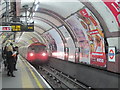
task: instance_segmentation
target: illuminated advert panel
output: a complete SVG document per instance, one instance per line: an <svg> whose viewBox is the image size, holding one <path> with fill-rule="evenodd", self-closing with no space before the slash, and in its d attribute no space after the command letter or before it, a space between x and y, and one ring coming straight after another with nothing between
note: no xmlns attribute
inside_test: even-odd
<svg viewBox="0 0 120 90"><path fill-rule="evenodd" d="M80 50L80 55L79 55L80 57L79 62L82 62L102 67L106 67L106 58L105 51L104 36L103 31L97 19L92 13L91 11L86 8L84 8L78 11L78 12L67 19L66 21L70 26L71 27L73 32L74 32L76 37L79 44Z"/></svg>

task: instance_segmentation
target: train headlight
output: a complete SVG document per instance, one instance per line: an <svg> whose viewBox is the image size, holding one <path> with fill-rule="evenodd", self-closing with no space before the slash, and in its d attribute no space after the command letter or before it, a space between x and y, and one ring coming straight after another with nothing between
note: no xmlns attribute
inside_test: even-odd
<svg viewBox="0 0 120 90"><path fill-rule="evenodd" d="M46 53L42 53L42 56L46 56Z"/></svg>
<svg viewBox="0 0 120 90"><path fill-rule="evenodd" d="M27 56L27 60L32 61L30 60L34 60L36 55L34 54L36 53L30 52L29 52Z"/></svg>
<svg viewBox="0 0 120 90"><path fill-rule="evenodd" d="M29 53L29 57L30 55L31 57L34 56L34 53Z"/></svg>

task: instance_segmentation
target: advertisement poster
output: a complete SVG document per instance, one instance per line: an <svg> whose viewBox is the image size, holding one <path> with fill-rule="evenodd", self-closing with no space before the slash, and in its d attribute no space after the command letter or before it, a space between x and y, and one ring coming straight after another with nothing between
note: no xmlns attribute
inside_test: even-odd
<svg viewBox="0 0 120 90"><path fill-rule="evenodd" d="M90 64L99 66L104 67L106 67L106 61L105 50L104 39L104 35L102 31L103 31L98 21L90 11L86 8L83 9L78 12L79 19L80 18L84 21L82 22L81 23L85 29L87 29L86 33L88 37L89 41L90 51Z"/></svg>
<svg viewBox="0 0 120 90"><path fill-rule="evenodd" d="M102 67L106 67L106 58L105 53L104 36L103 31L98 21L90 11L86 8L85 8L83 9L82 9L76 14L67 19L66 21L70 26L75 34L79 42L80 46L80 61L82 61L86 62L85 58L90 61L87 61L92 65L94 65Z"/></svg>

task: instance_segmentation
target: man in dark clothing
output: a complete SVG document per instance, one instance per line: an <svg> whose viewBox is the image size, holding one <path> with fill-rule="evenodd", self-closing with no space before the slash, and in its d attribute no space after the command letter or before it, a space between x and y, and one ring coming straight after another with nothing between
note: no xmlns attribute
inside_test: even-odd
<svg viewBox="0 0 120 90"><path fill-rule="evenodd" d="M7 62L6 58L7 50L7 46L5 46L2 53L2 57L4 60L4 65L6 69L7 66Z"/></svg>
<svg viewBox="0 0 120 90"><path fill-rule="evenodd" d="M13 74L14 66L15 60L13 56L11 55L13 55L12 51L7 51L7 59L8 67L8 71L7 75L10 76L15 77Z"/></svg>
<svg viewBox="0 0 120 90"><path fill-rule="evenodd" d="M17 70L16 67L18 56L19 52L18 54L18 49L17 45L14 49L16 50L13 50L17 53L16 54L14 57L15 61L14 66L14 70Z"/></svg>

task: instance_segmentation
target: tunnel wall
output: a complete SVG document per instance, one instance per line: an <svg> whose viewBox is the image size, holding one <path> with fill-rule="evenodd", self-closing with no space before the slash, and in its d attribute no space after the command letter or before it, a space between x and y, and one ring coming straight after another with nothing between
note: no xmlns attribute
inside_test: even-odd
<svg viewBox="0 0 120 90"><path fill-rule="evenodd" d="M107 62L107 70L116 72L120 73L120 68L119 63L120 65L119 60L120 60L119 56L120 58L120 53L118 54L116 54L115 57L116 57L116 61L114 62Z"/></svg>

